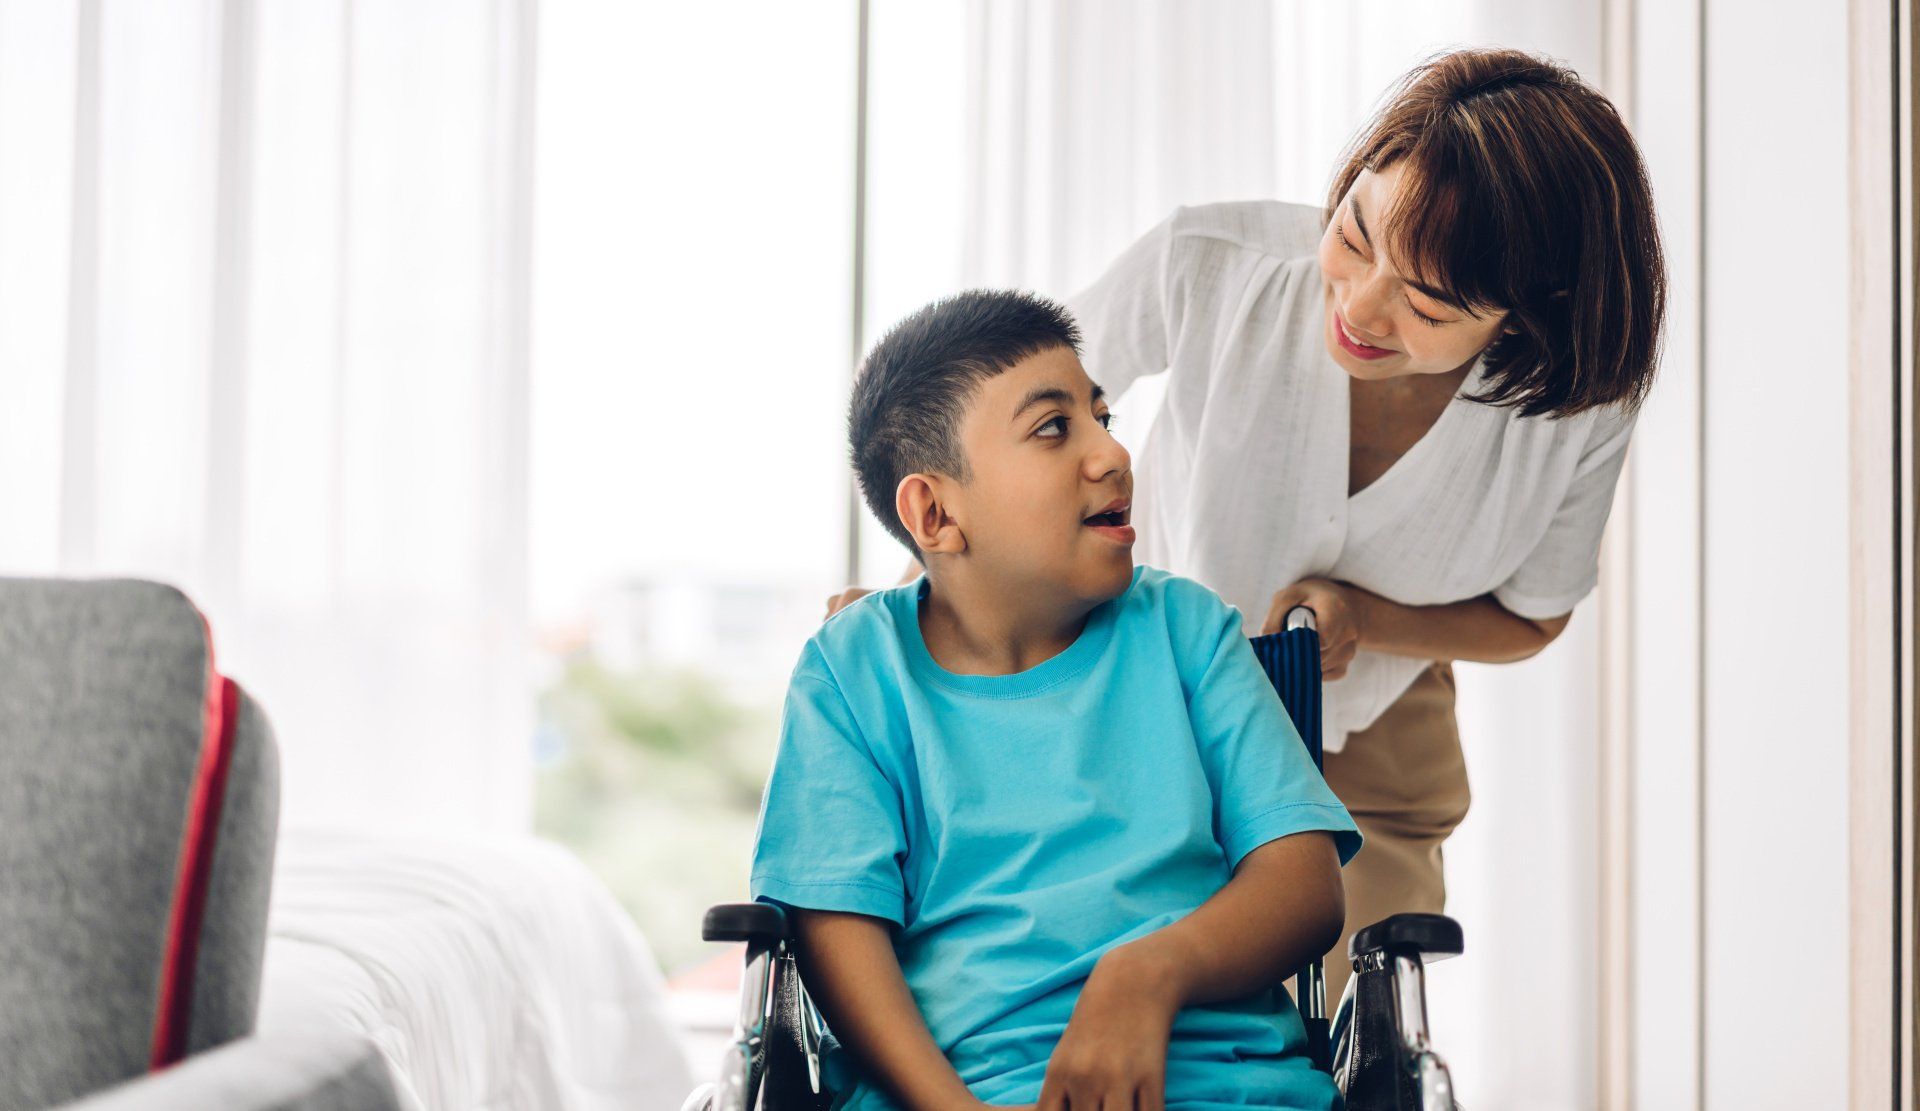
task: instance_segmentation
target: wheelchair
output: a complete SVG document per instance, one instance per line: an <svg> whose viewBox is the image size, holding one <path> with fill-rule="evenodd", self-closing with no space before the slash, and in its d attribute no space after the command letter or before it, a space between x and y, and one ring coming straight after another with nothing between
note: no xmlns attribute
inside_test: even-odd
<svg viewBox="0 0 1920 1111"><path fill-rule="evenodd" d="M1315 1066L1332 1076L1350 1111L1457 1111L1450 1072L1429 1041L1424 976L1424 964L1463 952L1460 925L1444 915L1396 914L1355 932L1347 954L1353 970L1336 1015L1327 1016L1323 967L1317 958L1295 974L1293 990ZM705 940L746 944L739 1012L717 1081L700 1084L684 1101L681 1111L827 1111L835 1096L821 1082L820 1054L825 1028L798 974L797 938L783 909L768 903L719 904L706 911L702 932ZM1322 766L1319 641L1312 611L1298 606L1287 615L1284 631L1251 639L1256 654L1318 766Z"/></svg>

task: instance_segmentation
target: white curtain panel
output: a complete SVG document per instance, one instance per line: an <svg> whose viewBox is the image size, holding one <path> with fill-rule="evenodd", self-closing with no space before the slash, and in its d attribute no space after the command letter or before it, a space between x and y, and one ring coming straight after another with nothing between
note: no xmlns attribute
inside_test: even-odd
<svg viewBox="0 0 1920 1111"><path fill-rule="evenodd" d="M272 716L284 751L285 819L515 830L527 824L529 699L522 677L525 637L526 335L531 0L273 0L0 0L0 520L0 574L136 575L177 583L208 611L222 667L258 693Z"/></svg>
<svg viewBox="0 0 1920 1111"><path fill-rule="evenodd" d="M1600 1L1531 6L1507 0L1454 0L1417 4L1362 0L1213 0L970 0L967 9L967 137L963 275L969 284L1021 286L1064 297L1086 284L1124 246L1179 205L1257 197L1321 204L1339 154L1393 81L1430 54L1463 45L1505 45L1547 53L1599 80ZM1591 956L1597 936L1596 623L1584 610L1557 644L1534 660L1506 667L1461 666L1459 716L1475 793L1473 811L1448 846L1449 909L1466 927L1467 957L1435 967L1430 982L1437 1044L1452 1062L1466 1106L1486 1108L1577 1108L1595 1104L1597 980ZM1117 405L1122 438L1138 449L1159 400L1161 383L1148 379Z"/></svg>
<svg viewBox="0 0 1920 1111"><path fill-rule="evenodd" d="M1052 290L1078 289L1092 279L1106 260L1177 205L1265 197L1321 204L1338 154L1393 81L1422 59L1453 46L1492 42L1541 49L1578 63L1597 52L1598 0L1583 0L1541 13L1520 4L1443 0L1421 4L1320 0L971 0L967 3L967 170L964 275L969 282L1027 285Z"/></svg>
<svg viewBox="0 0 1920 1111"><path fill-rule="evenodd" d="M1273 194L1276 141L1270 6L1258 0L1179 5L1146 0L984 0L971 5L967 36L971 50L965 269L968 280L984 284L1026 284L1049 289L1076 289L1097 276L1101 264L1178 202Z"/></svg>

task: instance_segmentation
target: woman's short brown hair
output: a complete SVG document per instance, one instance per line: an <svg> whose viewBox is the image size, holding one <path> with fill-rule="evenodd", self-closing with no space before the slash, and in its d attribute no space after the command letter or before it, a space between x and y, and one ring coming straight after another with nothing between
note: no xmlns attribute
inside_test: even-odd
<svg viewBox="0 0 1920 1111"><path fill-rule="evenodd" d="M1474 49L1439 55L1408 73L1353 142L1331 186L1326 215L1330 220L1362 170L1381 171L1404 161L1405 169L1393 207L1379 219L1394 259L1409 277L1448 291L1466 312L1507 311L1507 327L1486 350L1482 402L1516 406L1524 416L1564 416L1616 401L1637 407L1652 382L1665 307L1665 270L1648 179L1636 145L1612 104L1571 70L1545 59L1514 50Z"/></svg>

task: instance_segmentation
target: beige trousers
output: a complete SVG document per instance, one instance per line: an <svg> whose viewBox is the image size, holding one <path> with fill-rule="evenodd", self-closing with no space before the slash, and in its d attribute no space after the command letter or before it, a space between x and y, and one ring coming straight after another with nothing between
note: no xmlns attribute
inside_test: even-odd
<svg viewBox="0 0 1920 1111"><path fill-rule="evenodd" d="M1450 663L1436 663L1421 672L1409 689L1368 729L1349 735L1343 750L1325 757L1325 779L1352 815L1361 832L1364 846L1343 870L1347 919L1337 948L1325 958L1329 1010L1335 1009L1351 972L1346 946L1356 930L1398 912L1442 913L1445 899L1441 845L1469 811L1470 794L1454 711L1455 687Z"/></svg>

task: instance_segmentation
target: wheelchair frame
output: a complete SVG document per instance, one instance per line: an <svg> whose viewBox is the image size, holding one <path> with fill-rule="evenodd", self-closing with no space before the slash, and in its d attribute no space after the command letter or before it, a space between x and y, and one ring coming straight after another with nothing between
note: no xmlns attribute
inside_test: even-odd
<svg viewBox="0 0 1920 1111"><path fill-rule="evenodd" d="M1347 953L1354 970L1335 1016L1326 1016L1324 965L1316 958L1295 974L1295 999L1308 1033L1309 1051L1317 1068L1331 1074L1350 1111L1457 1111L1449 1070L1430 1042L1423 965L1463 951L1460 925L1444 915L1397 914L1357 931ZM701 932L707 941L746 943L739 1013L718 1081L700 1084L685 1100L681 1111L827 1111L834 1096L820 1080L819 1057L823 1025L798 973L797 940L785 911L771 903L718 904L707 911ZM1319 643L1313 611L1297 606L1287 614L1283 632L1252 639L1254 650L1318 767L1322 767Z"/></svg>

